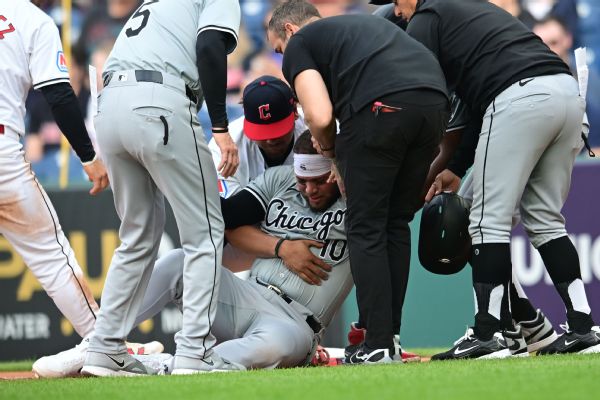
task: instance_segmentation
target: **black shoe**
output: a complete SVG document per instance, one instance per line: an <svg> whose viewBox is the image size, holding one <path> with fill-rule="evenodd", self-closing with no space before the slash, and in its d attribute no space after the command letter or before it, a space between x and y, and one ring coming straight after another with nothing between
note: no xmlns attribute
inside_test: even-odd
<svg viewBox="0 0 600 400"><path fill-rule="evenodd" d="M364 342L361 342L357 344L351 344L344 348L344 356L345 360L349 359L351 355L355 353L363 346Z"/></svg>
<svg viewBox="0 0 600 400"><path fill-rule="evenodd" d="M578 353L583 354L600 353L600 326L593 326L590 331L584 334L580 334L569 330L568 324L560 325L565 331L565 333L561 335L553 342L537 352L538 355L561 354Z"/></svg>
<svg viewBox="0 0 600 400"><path fill-rule="evenodd" d="M393 355L394 354L390 355L390 349L372 349L368 348L365 344L362 344L356 351L345 358L345 364L384 364L391 363Z"/></svg>
<svg viewBox="0 0 600 400"><path fill-rule="evenodd" d="M512 350L507 346L507 341L502 332L496 332L490 340L483 341L476 337L472 328L467 328L465 335L456 341L453 348L443 353L437 354L431 357L431 361L440 360L473 359L505 358L512 356L513 352L522 352L521 348L524 348L526 354L526 345L519 330L518 332L514 332L512 337L507 334ZM516 340L518 335L521 341Z"/></svg>
<svg viewBox="0 0 600 400"><path fill-rule="evenodd" d="M528 347L526 340L523 335L521 326L517 325L515 331L510 331L506 330L502 332L504 337L506 346L510 352L510 356L515 357L525 357L529 356ZM496 358L501 358L499 357L493 357Z"/></svg>

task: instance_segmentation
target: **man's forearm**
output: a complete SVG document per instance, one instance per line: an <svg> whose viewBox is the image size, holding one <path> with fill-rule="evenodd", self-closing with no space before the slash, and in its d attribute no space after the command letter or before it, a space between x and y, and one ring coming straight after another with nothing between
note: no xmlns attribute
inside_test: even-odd
<svg viewBox="0 0 600 400"><path fill-rule="evenodd" d="M275 248L279 239L264 232L254 226L242 226L237 228L228 230L225 231L225 235L229 243L238 248L254 256L262 258L275 258Z"/></svg>

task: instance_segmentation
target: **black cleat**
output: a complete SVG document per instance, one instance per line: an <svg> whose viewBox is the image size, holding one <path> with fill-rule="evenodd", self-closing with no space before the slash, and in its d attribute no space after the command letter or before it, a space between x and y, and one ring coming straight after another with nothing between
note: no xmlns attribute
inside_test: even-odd
<svg viewBox="0 0 600 400"><path fill-rule="evenodd" d="M355 352L346 357L344 361L345 364L384 364L391 363L393 355L394 354L390 355L390 349L372 349L368 348L364 343L357 348Z"/></svg>
<svg viewBox="0 0 600 400"><path fill-rule="evenodd" d="M590 331L584 334L579 334L573 331L570 331L568 325L566 324L561 326L565 331L565 333L561 335L553 342L537 352L538 355L561 354L569 354L576 353L583 354L600 353L600 326L593 326Z"/></svg>
<svg viewBox="0 0 600 400"><path fill-rule="evenodd" d="M514 332L508 331L504 332L496 332L490 340L484 341L475 336L472 328L468 328L464 336L454 343L454 347L445 352L434 355L431 359L432 361L439 360L476 359L486 359L505 358L515 356L528 356L527 347L525 341L522 336L520 329Z"/></svg>
<svg viewBox="0 0 600 400"><path fill-rule="evenodd" d="M355 353L360 349L364 342L362 342L355 344L351 344L345 347L344 350L344 356L345 360L349 359L351 355Z"/></svg>

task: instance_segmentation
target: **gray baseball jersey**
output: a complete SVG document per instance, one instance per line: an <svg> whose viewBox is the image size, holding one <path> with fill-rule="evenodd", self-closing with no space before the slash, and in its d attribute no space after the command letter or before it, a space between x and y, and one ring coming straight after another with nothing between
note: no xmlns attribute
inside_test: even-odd
<svg viewBox="0 0 600 400"><path fill-rule="evenodd" d="M200 89L199 75L197 70L196 39L198 34L206 30L218 30L232 34L227 51L231 52L236 48L240 21L240 8L238 0L146 0L136 11L123 28L105 65L104 71L135 70L148 70L165 72L183 79L188 86L197 93Z"/></svg>
<svg viewBox="0 0 600 400"><path fill-rule="evenodd" d="M321 286L310 285L286 267L281 259L256 259L252 267L250 279L257 278L279 288L290 297L310 309L323 325L327 326L347 295L353 284L350 269L344 223L346 207L345 202L340 198L326 212L318 212L310 209L308 202L296 188L296 180L292 166L283 166L269 169L244 189L253 194L263 205L266 215L261 225L262 230L274 236L296 239L307 239L326 243L322 249L315 248L313 252L333 267L328 280L324 281Z"/></svg>

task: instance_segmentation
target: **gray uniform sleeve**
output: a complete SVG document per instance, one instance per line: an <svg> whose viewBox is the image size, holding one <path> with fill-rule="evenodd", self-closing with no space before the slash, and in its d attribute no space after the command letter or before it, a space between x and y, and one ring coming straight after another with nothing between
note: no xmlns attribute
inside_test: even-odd
<svg viewBox="0 0 600 400"><path fill-rule="evenodd" d="M238 40L238 34L240 25L241 13L238 0L202 0L204 6L200 15L197 34L207 30L217 30L230 34L231 40L228 41L227 52L230 53L236 48Z"/></svg>
<svg viewBox="0 0 600 400"><path fill-rule="evenodd" d="M244 190L249 191L252 195L258 199L266 213L269 202L279 193L285 190L291 186L295 185L295 176L293 173L293 168L290 166L281 166L267 169L264 173L248 184Z"/></svg>

